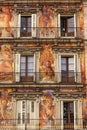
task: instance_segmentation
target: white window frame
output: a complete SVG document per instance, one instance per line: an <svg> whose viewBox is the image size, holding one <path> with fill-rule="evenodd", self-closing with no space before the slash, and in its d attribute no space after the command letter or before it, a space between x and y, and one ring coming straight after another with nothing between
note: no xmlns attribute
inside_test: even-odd
<svg viewBox="0 0 87 130"><path fill-rule="evenodd" d="M15 56L15 60L14 64L15 68L14 66L15 70L14 69L15 73L15 77L14 75L15 78L14 81L16 82L20 82L20 59L22 54L18 53L16 53ZM33 55L34 57L34 80L32 82L36 81L35 80L35 65L36 57L35 52L34 54L30 54L28 55Z"/></svg>
<svg viewBox="0 0 87 130"><path fill-rule="evenodd" d="M77 34L76 33L76 14L74 13L75 14L67 15L69 14L64 15L58 14L58 37L67 38L75 38ZM74 18L74 36L61 36L61 21L60 20L61 16L73 16Z"/></svg>
<svg viewBox="0 0 87 130"><path fill-rule="evenodd" d="M20 32L21 24L21 17L24 16L31 16L31 36L29 36L30 37L36 37L36 32L37 28L36 30L37 23L36 18L36 14L26 15L24 15L18 14L18 22L17 33L17 37L18 37L25 38L23 37L27 38L28 36L25 37L26 36L22 37L20 36Z"/></svg>
<svg viewBox="0 0 87 130"><path fill-rule="evenodd" d="M61 119L61 125L60 123L61 129L62 130L63 130L64 125L62 124L64 124L63 119L63 102L66 101L72 101L74 104L74 129L78 129L79 127L79 130L82 122L82 100L80 99L72 99L74 98L70 99L65 98L63 99L59 99L59 104L61 105L57 107L59 107L59 110L61 110L59 113L59 119ZM78 120L81 119L80 121ZM77 122L76 120L77 118Z"/></svg>
<svg viewBox="0 0 87 130"><path fill-rule="evenodd" d="M80 73L81 75L80 62L80 58L77 53L70 53L66 54L68 53L65 53L61 54L63 53L58 53L57 56L57 66L56 66L58 74L57 77L57 82L61 82L62 81L61 78L61 57L64 56L73 56L74 60L74 70L75 78L75 82L80 83L81 83L81 77Z"/></svg>

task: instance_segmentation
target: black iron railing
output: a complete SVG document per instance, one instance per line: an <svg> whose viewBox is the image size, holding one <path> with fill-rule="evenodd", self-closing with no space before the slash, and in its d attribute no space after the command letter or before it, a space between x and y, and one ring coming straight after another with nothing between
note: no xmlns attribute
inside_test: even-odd
<svg viewBox="0 0 87 130"><path fill-rule="evenodd" d="M78 72L63 72L65 73L57 72L0 72L0 81L8 81L8 80L12 81L16 81L21 82L19 81L24 82L34 82L45 83L49 82L47 83L82 83L82 73Z"/></svg>
<svg viewBox="0 0 87 130"><path fill-rule="evenodd" d="M52 38L67 37L81 37L82 39L83 35L83 30L79 27L69 27L65 30L69 30L67 31L66 31L62 29L59 27L11 27L9 33L9 35L4 35L2 33L4 33L2 31L4 30L7 31L7 27L2 27L0 28L1 32L2 32L1 34L1 37L30 37L45 38Z"/></svg>
<svg viewBox="0 0 87 130"><path fill-rule="evenodd" d="M43 124L41 124L41 120L43 121L43 119L32 119L31 118L29 122L26 118L23 122L23 118L22 120L21 118L19 123L19 119L0 119L0 130L43 130L41 129L48 130L52 130L50 129L55 130L86 130L87 128L87 120L86 120L84 125L84 120L82 119L74 119L74 122L72 123L68 122L65 124L64 125L64 120L62 119L55 119L57 120L52 119L48 120L48 121L47 125L46 122Z"/></svg>

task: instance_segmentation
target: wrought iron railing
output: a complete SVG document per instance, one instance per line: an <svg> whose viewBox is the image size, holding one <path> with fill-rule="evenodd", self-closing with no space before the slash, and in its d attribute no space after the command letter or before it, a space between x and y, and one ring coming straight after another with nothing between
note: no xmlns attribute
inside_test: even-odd
<svg viewBox="0 0 87 130"><path fill-rule="evenodd" d="M66 124L64 124L64 120L62 119L52 119L48 120L48 123L46 123L46 120L44 124L42 123L41 125L41 120L43 123L43 119L30 119L29 123L27 119L26 118L23 122L23 119L20 119L20 123L19 124L19 119L0 119L0 130L43 130L41 129L46 130L86 130L87 128L87 118L84 124L84 119L74 119L73 122L74 123L66 122Z"/></svg>
<svg viewBox="0 0 87 130"><path fill-rule="evenodd" d="M82 38L83 36L83 30L79 27L69 27L65 30L69 30L67 31L66 31L62 29L59 27L10 27L9 31L8 32L8 33L4 33L3 35L3 29L4 31L4 32L7 31L7 27L2 27L0 28L1 32L1 36L0 37L29 37L44 38L54 38L65 37L63 38L68 37L75 37Z"/></svg>
<svg viewBox="0 0 87 130"><path fill-rule="evenodd" d="M21 82L29 82L44 83L65 83L63 84L68 83L74 83L72 84L77 83L83 83L82 78L82 73L78 72L63 72L65 73L57 72L0 72L0 82L6 81Z"/></svg>

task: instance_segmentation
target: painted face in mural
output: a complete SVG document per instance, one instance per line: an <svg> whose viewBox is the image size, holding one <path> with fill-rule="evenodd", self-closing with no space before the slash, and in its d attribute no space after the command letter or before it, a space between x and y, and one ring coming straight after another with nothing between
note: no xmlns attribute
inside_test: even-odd
<svg viewBox="0 0 87 130"><path fill-rule="evenodd" d="M40 72L42 72L42 75L43 79L41 80L46 81L50 81L48 80L53 81L54 79L54 72L53 68L54 64L54 58L51 46L47 45L44 45L43 50L41 54L40 61Z"/></svg>

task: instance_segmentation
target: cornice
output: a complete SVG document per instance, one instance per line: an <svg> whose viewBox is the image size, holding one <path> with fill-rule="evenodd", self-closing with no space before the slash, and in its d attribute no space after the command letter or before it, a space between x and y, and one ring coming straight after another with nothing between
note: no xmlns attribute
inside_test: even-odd
<svg viewBox="0 0 87 130"><path fill-rule="evenodd" d="M22 53L33 53L41 50L42 48L43 47L34 46L36 47L30 46L31 47L27 46L16 46L18 47L13 47L13 50L16 54L17 52Z"/></svg>

